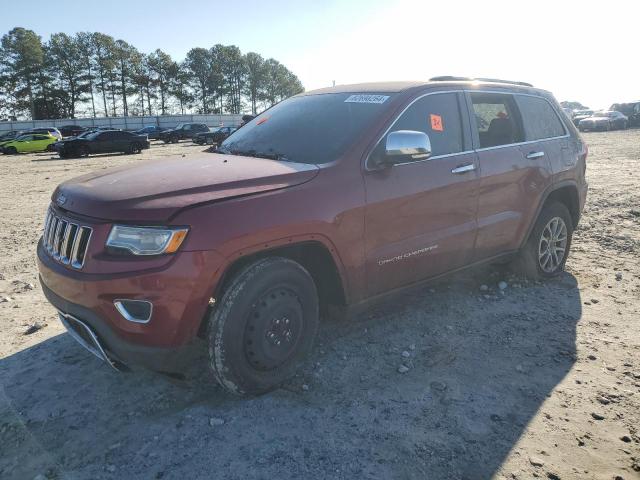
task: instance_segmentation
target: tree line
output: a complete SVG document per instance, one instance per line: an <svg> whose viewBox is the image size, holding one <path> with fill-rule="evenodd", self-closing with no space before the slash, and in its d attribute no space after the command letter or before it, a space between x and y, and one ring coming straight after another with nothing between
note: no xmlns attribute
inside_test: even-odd
<svg viewBox="0 0 640 480"><path fill-rule="evenodd" d="M41 119L111 116L183 114L188 113L241 113L249 111L253 114L303 90L300 80L282 64L273 58L266 59L254 52L243 54L237 46L214 45L210 48L192 48L180 63L159 49L145 55L129 43L99 32L81 32L74 35L55 33L45 42L32 30L16 27L0 39L0 117L26 117Z"/></svg>

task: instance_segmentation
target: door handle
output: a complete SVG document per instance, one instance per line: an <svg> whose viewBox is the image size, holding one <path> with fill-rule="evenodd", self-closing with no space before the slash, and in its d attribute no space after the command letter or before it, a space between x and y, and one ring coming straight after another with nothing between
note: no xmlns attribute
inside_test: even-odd
<svg viewBox="0 0 640 480"><path fill-rule="evenodd" d="M465 165L459 166L451 170L451 173L456 174L462 174L467 172L472 171L476 168L474 164L467 164Z"/></svg>
<svg viewBox="0 0 640 480"><path fill-rule="evenodd" d="M542 151L533 151L526 155L527 160L528 159L536 159L545 156L545 153Z"/></svg>

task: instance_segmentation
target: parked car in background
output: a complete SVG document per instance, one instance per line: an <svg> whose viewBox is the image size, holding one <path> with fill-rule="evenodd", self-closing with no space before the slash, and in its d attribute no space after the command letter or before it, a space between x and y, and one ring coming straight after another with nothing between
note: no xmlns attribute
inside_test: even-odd
<svg viewBox="0 0 640 480"><path fill-rule="evenodd" d="M571 118L573 123L576 127L578 126L580 121L586 118L588 118L592 116L594 112L593 110L575 110Z"/></svg>
<svg viewBox="0 0 640 480"><path fill-rule="evenodd" d="M61 140L63 137L61 133L57 128L53 127L45 127L41 128L35 128L23 131L24 134L30 133L31 134L50 134L57 138L57 139Z"/></svg>
<svg viewBox="0 0 640 480"><path fill-rule="evenodd" d="M130 153L139 153L150 146L148 139L143 135L139 135L129 132L117 130L100 130L89 133L85 136L81 136L57 142L54 147L61 158L77 157L97 153L113 153L117 152Z"/></svg>
<svg viewBox="0 0 640 480"><path fill-rule="evenodd" d="M149 140L159 139L160 133L165 130L155 125L149 125L133 132L139 135L146 135Z"/></svg>
<svg viewBox="0 0 640 480"><path fill-rule="evenodd" d="M611 106L610 110L620 112L625 115L628 119L628 126L640 126L640 101L635 102L625 103L616 103Z"/></svg>
<svg viewBox="0 0 640 480"><path fill-rule="evenodd" d="M220 127L206 132L202 132L197 134L193 136L193 142L199 144L209 144L207 145L219 144L223 141L237 129L236 127L228 127Z"/></svg>
<svg viewBox="0 0 640 480"><path fill-rule="evenodd" d="M619 112L615 111L600 111L598 112L594 112L593 115L587 118L580 120L578 127L580 131L590 131L603 130L605 131L619 129L626 129L628 126L628 120L626 116Z"/></svg>
<svg viewBox="0 0 640 480"><path fill-rule="evenodd" d="M0 133L0 142L8 141L18 137L19 135L23 134L23 131L19 130L10 130L12 131L7 131Z"/></svg>
<svg viewBox="0 0 640 480"><path fill-rule="evenodd" d="M204 123L180 123L174 128L160 132L159 139L163 140L166 143L175 143L185 139L192 139L197 133L206 132L210 129Z"/></svg>
<svg viewBox="0 0 640 480"><path fill-rule="evenodd" d="M134 364L165 372L175 372L199 337L208 344L206 366L224 389L238 395L256 395L273 389L292 376L312 347L321 315L328 311L361 307L387 293L482 262L514 260L519 272L532 279L551 278L562 273L587 194L586 169L587 147L550 93L520 82L472 81L393 82L341 86L303 93L282 101L235 132L213 154L185 160L179 156L106 170L65 181L53 191L37 253L42 290L75 340L116 370ZM548 288L564 288L556 282Z"/></svg>
<svg viewBox="0 0 640 480"><path fill-rule="evenodd" d="M65 137L74 137L87 130L87 129L88 128L77 125L67 125L59 127L59 130L62 135L63 139Z"/></svg>
<svg viewBox="0 0 640 480"><path fill-rule="evenodd" d="M2 151L6 154L27 153L47 151L53 151L53 146L58 140L56 137L48 133L27 133L7 142L2 143Z"/></svg>

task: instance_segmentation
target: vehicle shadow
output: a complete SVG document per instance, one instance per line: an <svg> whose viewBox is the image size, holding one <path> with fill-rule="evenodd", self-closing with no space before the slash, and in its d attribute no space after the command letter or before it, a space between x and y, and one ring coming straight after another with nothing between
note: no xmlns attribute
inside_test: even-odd
<svg viewBox="0 0 640 480"><path fill-rule="evenodd" d="M257 398L241 399L229 396L212 383L205 369L195 369L187 382L176 382L150 372L114 373L64 334L0 360L1 395L0 400L0 478L31 478L39 473L58 478L262 478L322 478L485 479L494 476L545 400L572 367L576 357L576 324L582 313L577 281L570 273L543 284L518 285L511 281L503 294L495 285L501 273L481 271L456 277L436 285L414 289L350 321L325 321L313 352L301 373L282 389ZM489 284L487 291L479 291L480 282ZM397 370L403 364L409 368L405 374Z"/></svg>

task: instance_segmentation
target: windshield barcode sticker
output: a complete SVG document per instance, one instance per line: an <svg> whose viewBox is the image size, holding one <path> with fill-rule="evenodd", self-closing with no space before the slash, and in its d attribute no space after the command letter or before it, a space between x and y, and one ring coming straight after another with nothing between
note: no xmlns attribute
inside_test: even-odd
<svg viewBox="0 0 640 480"><path fill-rule="evenodd" d="M381 104L385 102L390 96L381 95L361 94L357 94L355 95L351 95L343 102L348 103L368 103Z"/></svg>

